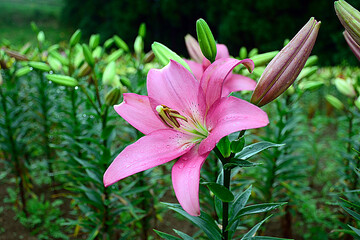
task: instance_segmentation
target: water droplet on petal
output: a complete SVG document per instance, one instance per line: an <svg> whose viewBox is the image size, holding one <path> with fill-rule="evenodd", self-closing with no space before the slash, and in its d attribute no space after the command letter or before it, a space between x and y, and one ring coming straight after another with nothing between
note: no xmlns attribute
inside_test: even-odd
<svg viewBox="0 0 360 240"><path fill-rule="evenodd" d="M181 162L178 166L179 169L183 169L184 168L184 164L182 163Z"/></svg>

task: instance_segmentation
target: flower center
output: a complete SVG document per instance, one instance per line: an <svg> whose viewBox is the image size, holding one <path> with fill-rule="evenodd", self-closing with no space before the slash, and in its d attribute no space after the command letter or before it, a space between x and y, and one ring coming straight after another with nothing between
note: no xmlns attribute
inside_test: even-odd
<svg viewBox="0 0 360 240"><path fill-rule="evenodd" d="M164 124L171 128L176 128L177 130L180 126L178 119L179 119L183 120L187 122L187 118L179 114L179 112L168 107L164 105L159 105L156 107L156 111L157 111L160 118Z"/></svg>

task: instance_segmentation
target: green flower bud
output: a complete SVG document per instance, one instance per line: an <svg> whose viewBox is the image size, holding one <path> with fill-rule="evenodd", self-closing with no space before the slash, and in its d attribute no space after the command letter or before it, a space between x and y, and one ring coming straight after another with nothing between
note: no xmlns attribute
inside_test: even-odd
<svg viewBox="0 0 360 240"><path fill-rule="evenodd" d="M119 101L121 97L121 92L120 88L116 88L118 87L111 89L111 91L106 94L105 98L105 102L107 106L112 106L118 104Z"/></svg>
<svg viewBox="0 0 360 240"><path fill-rule="evenodd" d="M325 98L333 107L339 110L345 109L344 108L344 106L342 102L337 98L331 95L326 95Z"/></svg>
<svg viewBox="0 0 360 240"><path fill-rule="evenodd" d="M13 58L18 61L28 61L28 58L26 56L14 51L10 50L6 48L2 48L3 51L4 49L4 51L9 57Z"/></svg>
<svg viewBox="0 0 360 240"><path fill-rule="evenodd" d="M15 74L16 77L21 77L29 73L30 71L31 73L31 67L27 66L26 66L24 67L23 67L17 70ZM0 75L1 77L1 73Z"/></svg>
<svg viewBox="0 0 360 240"><path fill-rule="evenodd" d="M105 61L108 63L113 62L111 61L116 61L122 54L123 56L124 51L123 49L119 49L115 51L107 57Z"/></svg>
<svg viewBox="0 0 360 240"><path fill-rule="evenodd" d="M102 55L103 51L103 50L101 46L98 46L93 50L92 55L94 59L100 59Z"/></svg>
<svg viewBox="0 0 360 240"><path fill-rule="evenodd" d="M106 67L104 71L102 80L104 85L113 85L113 80L115 79L116 73L116 65L114 61L112 62L110 62Z"/></svg>
<svg viewBox="0 0 360 240"><path fill-rule="evenodd" d="M111 47L114 42L114 40L115 39L111 38L107 40L106 40L104 44L104 48L106 49L110 47Z"/></svg>
<svg viewBox="0 0 360 240"><path fill-rule="evenodd" d="M45 35L43 31L40 31L37 36L37 39L39 43L44 43L45 39Z"/></svg>
<svg viewBox="0 0 360 240"><path fill-rule="evenodd" d="M29 63L28 61L29 66L33 67L35 69L46 72L50 71L51 69L49 65L45 63L41 62L30 61Z"/></svg>
<svg viewBox="0 0 360 240"><path fill-rule="evenodd" d="M69 42L70 46L70 47L74 47L78 42L79 44L79 42L81 38L81 30L79 29L75 31L71 37Z"/></svg>
<svg viewBox="0 0 360 240"><path fill-rule="evenodd" d="M258 53L258 49L256 48L254 48L251 50L250 51L248 55L250 59L251 58L257 55Z"/></svg>
<svg viewBox="0 0 360 240"><path fill-rule="evenodd" d="M307 78L316 73L318 69L317 65L312 67L308 67L306 68L304 67L297 78L297 80L301 80L302 79Z"/></svg>
<svg viewBox="0 0 360 240"><path fill-rule="evenodd" d="M78 77L82 77L90 74L91 72L91 67L85 62L81 67L79 70Z"/></svg>
<svg viewBox="0 0 360 240"><path fill-rule="evenodd" d="M314 65L318 62L318 57L315 55L311 56L310 56L306 62L304 66L304 68L313 66Z"/></svg>
<svg viewBox="0 0 360 240"><path fill-rule="evenodd" d="M32 29L35 33L38 33L39 31L39 29L35 22L32 21L30 24Z"/></svg>
<svg viewBox="0 0 360 240"><path fill-rule="evenodd" d="M274 51L266 53L265 53L253 56L252 58L251 56L251 61L252 59L256 67L263 66L269 63L279 52L280 51Z"/></svg>
<svg viewBox="0 0 360 240"><path fill-rule="evenodd" d="M91 50L92 48L92 50L96 48L99 44L100 40L100 35L98 34L93 34L95 35L91 35L89 42L89 46Z"/></svg>
<svg viewBox="0 0 360 240"><path fill-rule="evenodd" d="M243 48L242 46L239 53L240 59L244 59L247 58L247 51L246 47L243 46Z"/></svg>
<svg viewBox="0 0 360 240"><path fill-rule="evenodd" d="M49 56L47 60L50 66L53 70L57 72L61 70L62 67L61 62L51 56Z"/></svg>
<svg viewBox="0 0 360 240"><path fill-rule="evenodd" d="M78 81L74 78L69 76L54 74L50 74L46 75L46 78L51 81L57 84L67 86L74 87L78 85Z"/></svg>
<svg viewBox="0 0 360 240"><path fill-rule="evenodd" d="M356 102L354 102L356 107L360 110L360 97L359 97L354 101Z"/></svg>
<svg viewBox="0 0 360 240"><path fill-rule="evenodd" d="M299 88L305 91L309 90L310 91L316 90L320 88L320 87L324 85L324 83L319 81L311 81L309 82L302 82L299 84Z"/></svg>
<svg viewBox="0 0 360 240"><path fill-rule="evenodd" d="M141 24L138 31L138 35L142 37L143 38L145 38L146 32L146 27L145 23L141 23Z"/></svg>
<svg viewBox="0 0 360 240"><path fill-rule="evenodd" d="M143 59L144 64L145 63L149 63L152 62L155 57L155 56L152 50L151 50L147 53L146 53Z"/></svg>
<svg viewBox="0 0 360 240"><path fill-rule="evenodd" d="M120 80L121 84L127 87L127 88L131 88L131 82L128 78L124 77L121 77Z"/></svg>
<svg viewBox="0 0 360 240"><path fill-rule="evenodd" d="M216 57L217 53L216 43L213 35L208 25L203 18L196 21L196 29L198 40L200 47L201 50L203 54L210 62L214 62Z"/></svg>
<svg viewBox="0 0 360 240"><path fill-rule="evenodd" d="M67 66L69 65L69 61L68 58L65 57L60 54L60 53L56 51L52 51L48 53L50 53L50 56L54 57L56 59L62 63L60 64Z"/></svg>
<svg viewBox="0 0 360 240"><path fill-rule="evenodd" d="M181 57L171 50L164 45L160 43L156 42L155 41L152 45L152 49L155 55L161 64L165 66L166 65L170 62L170 58L171 59L181 64L182 65L191 72L190 68L188 65Z"/></svg>
<svg viewBox="0 0 360 240"><path fill-rule="evenodd" d="M144 44L143 40L141 36L137 36L134 43L134 50L137 56L140 56L143 51L144 45Z"/></svg>
<svg viewBox="0 0 360 240"><path fill-rule="evenodd" d="M60 44L55 44L53 45L48 48L48 52L50 53L50 52L58 50L60 46L58 45Z"/></svg>
<svg viewBox="0 0 360 240"><path fill-rule="evenodd" d="M82 44L82 47L85 60L89 65L89 66L93 68L95 64L95 61L89 48L86 44Z"/></svg>
<svg viewBox="0 0 360 240"><path fill-rule="evenodd" d="M356 94L354 89L352 85L352 84L345 80L340 78L336 78L334 81L336 87L339 92L347 96L351 97L355 97Z"/></svg>
<svg viewBox="0 0 360 240"><path fill-rule="evenodd" d="M115 42L115 43L118 47L123 49L124 51L129 52L129 48L128 45L118 36L116 34L113 38Z"/></svg>

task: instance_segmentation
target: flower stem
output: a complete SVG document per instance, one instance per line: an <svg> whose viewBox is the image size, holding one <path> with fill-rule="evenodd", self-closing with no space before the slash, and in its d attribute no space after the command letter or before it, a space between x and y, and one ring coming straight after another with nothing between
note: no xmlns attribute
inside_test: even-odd
<svg viewBox="0 0 360 240"><path fill-rule="evenodd" d="M228 225L228 221L229 215L228 217L229 211L229 203L227 202L223 202L223 208L222 233L222 239L224 240L228 240L228 231L226 230ZM229 191L230 189L231 168L230 168L227 169L224 169L223 182L224 187L226 187Z"/></svg>

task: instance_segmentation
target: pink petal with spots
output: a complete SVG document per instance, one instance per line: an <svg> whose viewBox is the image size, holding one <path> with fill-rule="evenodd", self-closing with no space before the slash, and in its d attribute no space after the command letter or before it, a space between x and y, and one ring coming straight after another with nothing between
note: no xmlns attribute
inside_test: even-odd
<svg viewBox="0 0 360 240"><path fill-rule="evenodd" d="M139 139L139 140L125 148L113 161L106 171L103 177L103 181L105 186L111 185L124 178L134 174L168 162L190 151L194 145L191 141L191 136L172 130L158 130L147 135Z"/></svg>
<svg viewBox="0 0 360 240"><path fill-rule="evenodd" d="M194 146L192 150L182 156L174 165L172 169L172 180L175 193L178 200L181 205L186 212L193 216L200 216L199 193L200 170L202 166L208 155L208 153L203 155L199 155L198 150L198 146Z"/></svg>
<svg viewBox="0 0 360 240"><path fill-rule="evenodd" d="M123 93L124 101L120 104L114 106L115 111L129 123L134 127L144 134L148 134L154 131L161 129L165 129L166 127L159 118L152 110L150 104L148 96L143 96L132 93Z"/></svg>
<svg viewBox="0 0 360 240"><path fill-rule="evenodd" d="M235 132L243 130L248 129L258 128L266 126L269 122L268 118L266 113L258 107L246 101L231 96L222 98L215 102L209 110L206 120L206 124L209 131L209 136L200 143L199 152L200 154L204 154L210 152L223 137Z"/></svg>

